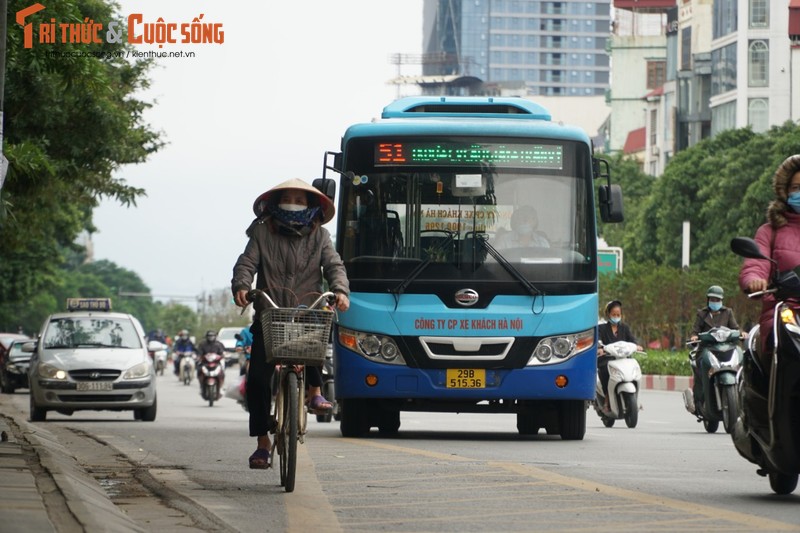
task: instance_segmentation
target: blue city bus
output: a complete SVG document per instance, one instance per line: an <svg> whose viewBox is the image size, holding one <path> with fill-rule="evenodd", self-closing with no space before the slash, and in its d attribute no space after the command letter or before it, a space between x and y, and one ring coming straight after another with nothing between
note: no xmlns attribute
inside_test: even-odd
<svg viewBox="0 0 800 533"><path fill-rule="evenodd" d="M346 266L351 288L351 308L340 316L334 335L335 394L340 410L341 434L360 438L374 427L387 436L399 431L401 411L515 413L519 433L528 435L543 429L566 440L581 440L585 433L587 402L595 397L598 302L598 277L595 196L604 222L622 221L622 197L619 185L611 185L607 162L594 157L591 141L584 130L552 122L548 110L520 97L404 97L385 107L380 120L349 126L342 139L341 152L326 152L323 175L314 184L334 198L337 186L326 170L339 174L336 247Z"/></svg>

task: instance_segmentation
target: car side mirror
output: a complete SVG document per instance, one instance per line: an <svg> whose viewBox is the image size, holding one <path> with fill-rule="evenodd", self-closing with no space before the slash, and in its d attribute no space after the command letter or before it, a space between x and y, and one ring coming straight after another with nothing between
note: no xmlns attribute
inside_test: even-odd
<svg viewBox="0 0 800 533"><path fill-rule="evenodd" d="M21 350L26 353L32 353L36 351L37 343L37 341L28 341L30 342L26 342L21 346Z"/></svg>

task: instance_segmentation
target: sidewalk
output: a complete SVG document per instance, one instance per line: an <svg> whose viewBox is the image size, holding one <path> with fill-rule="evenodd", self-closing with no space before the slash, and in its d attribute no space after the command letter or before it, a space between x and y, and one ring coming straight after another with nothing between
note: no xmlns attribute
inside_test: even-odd
<svg viewBox="0 0 800 533"><path fill-rule="evenodd" d="M31 424L17 416L0 413L0 530L4 533L45 533L61 531L114 532L141 532L145 531L117 508L93 477L82 468L74 457L45 429ZM57 518L58 528L51 521L51 515Z"/></svg>
<svg viewBox="0 0 800 533"><path fill-rule="evenodd" d="M115 505L94 478L81 467L76 459L43 427L29 423L26 418L13 413L0 413L0 530L4 533L54 533L58 531L115 532L145 532ZM672 391L681 391L691 386L691 377L644 375L642 389ZM58 529L51 522L50 514L57 517Z"/></svg>

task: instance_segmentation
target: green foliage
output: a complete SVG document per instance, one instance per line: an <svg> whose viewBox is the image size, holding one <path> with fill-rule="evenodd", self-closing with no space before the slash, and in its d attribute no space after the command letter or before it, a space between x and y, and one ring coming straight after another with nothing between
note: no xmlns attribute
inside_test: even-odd
<svg viewBox="0 0 800 533"><path fill-rule="evenodd" d="M29 50L23 47L23 35L13 17L16 12L30 5L27 1L13 0L9 3L4 112L4 152L10 163L0 203L0 323L11 320L16 309L27 303L37 294L57 291L62 283L61 264L75 248L74 241L82 230L92 230L92 212L102 198L112 198L124 205L132 205L145 192L112 175L121 165L141 162L163 145L159 135L143 122L142 113L151 105L135 97L135 93L149 84L145 75L151 63L147 61L129 61L124 54L92 55L101 52L124 51L130 45L108 43L47 45L36 43ZM84 18L100 21L121 20L116 4L94 0L48 3L46 9L26 19L36 28L40 22L50 21L83 23ZM62 53L81 52L73 55L51 55L54 50Z"/></svg>
<svg viewBox="0 0 800 533"><path fill-rule="evenodd" d="M623 191L624 223L603 224L598 218L599 229L598 233L611 246L627 247L627 236L633 234L632 228L639 217L643 207L643 203L647 198L653 186L655 178L645 174L640 170L637 162L629 158L624 158L620 154L605 158L609 161L611 169L611 176L612 182L620 185ZM605 184L598 179L598 185Z"/></svg>
<svg viewBox="0 0 800 533"><path fill-rule="evenodd" d="M600 314L607 300L618 299L623 302L625 320L643 344L658 341L663 346L683 350L698 310L706 305L705 290L712 284L721 285L726 292L725 305L732 308L741 328L747 329L758 320L761 303L749 300L738 288L738 275L742 260L730 252L730 238L739 235L752 236L759 225L764 224L767 205L774 196L771 179L775 170L788 155L800 153L800 126L789 122L758 135L749 128L725 131L675 155L661 177L653 179L643 176L632 161L618 158L612 162L612 180L621 184L625 198L626 222L617 229L608 224L600 229L609 245L622 246L624 251L624 270L622 274L600 276ZM689 268L681 269L682 227L685 220L691 221L691 255Z"/></svg>
<svg viewBox="0 0 800 533"><path fill-rule="evenodd" d="M701 265L722 255L730 255L729 240L736 235L752 236L759 225L764 223L766 208L773 195L771 181L775 169L788 155L800 153L800 126L789 122L758 135L749 128L725 131L675 155L661 176L655 179L648 194L643 197L641 188L622 183L626 202L626 221L623 243L626 263L651 261L676 267L681 267L682 227L684 221L691 222L691 265ZM629 210L629 196L642 205L633 211ZM624 172L614 173L630 181L628 167L623 165ZM629 194L625 187L633 188Z"/></svg>
<svg viewBox="0 0 800 533"><path fill-rule="evenodd" d="M691 376L692 372L688 357L688 350L682 351L650 350L645 354L637 354L636 358L641 368L643 374L666 375Z"/></svg>
<svg viewBox="0 0 800 533"><path fill-rule="evenodd" d="M733 309L739 326L744 329L756 322L760 313L760 303L749 299L738 289L738 274L741 261L732 252L709 261L701 267L695 267L686 270L652 262L627 263L622 274L605 274L600 277L599 288L600 316L604 311L605 303L616 298L623 303L623 319L630 327L642 346L657 341L664 347L682 350L690 335L697 311L706 305L706 289L713 284L722 286L725 291L724 305Z"/></svg>
<svg viewBox="0 0 800 533"><path fill-rule="evenodd" d="M160 318L161 329L163 329L167 335L173 336L182 329L186 329L190 331L190 335L195 335L198 339L202 336L199 327L198 317L192 309L182 304L170 303L163 308Z"/></svg>

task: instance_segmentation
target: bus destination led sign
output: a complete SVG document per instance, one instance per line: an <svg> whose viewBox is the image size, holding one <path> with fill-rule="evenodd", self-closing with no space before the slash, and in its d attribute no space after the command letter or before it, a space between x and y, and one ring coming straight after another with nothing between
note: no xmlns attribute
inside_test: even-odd
<svg viewBox="0 0 800 533"><path fill-rule="evenodd" d="M376 142L374 152L374 166L476 166L489 165L498 167L549 169L561 170L563 166L563 146L550 144L490 143L474 143L406 141L402 142Z"/></svg>

